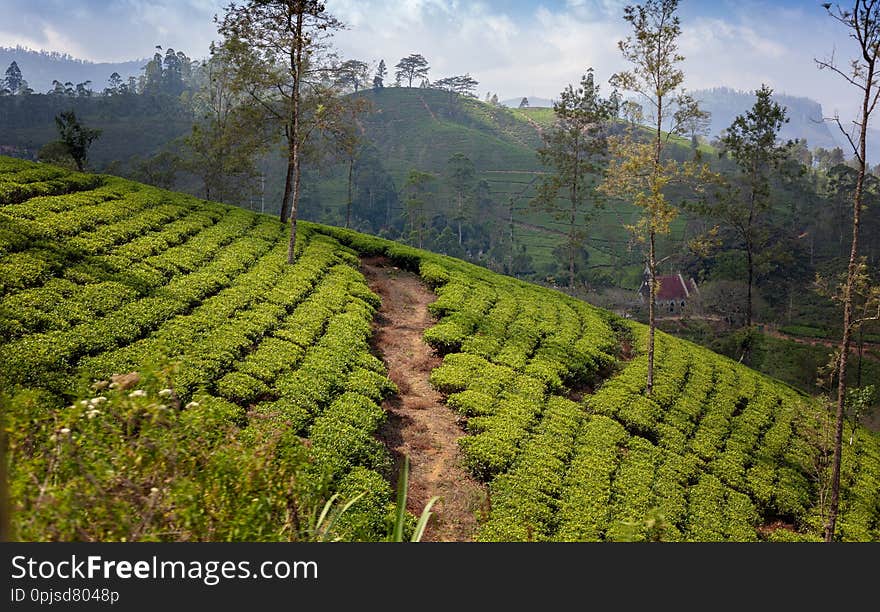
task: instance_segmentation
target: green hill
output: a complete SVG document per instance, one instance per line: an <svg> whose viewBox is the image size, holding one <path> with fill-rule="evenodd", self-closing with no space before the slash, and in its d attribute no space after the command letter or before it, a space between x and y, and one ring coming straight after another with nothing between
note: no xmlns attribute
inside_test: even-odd
<svg viewBox="0 0 880 612"><path fill-rule="evenodd" d="M561 242L559 233L568 229L545 213L530 207L536 184L545 169L538 160L536 149L542 145L540 131L551 126L554 116L551 108L511 109L433 89L392 87L358 94L371 101L374 111L363 119L364 141L376 149L378 162L391 178L398 191L402 188L411 169L434 173L441 179L438 198L451 202L453 197L446 187L444 178L448 158L462 152L474 162L478 179L487 182L489 198L496 204L489 212L494 226L509 228L518 244L525 245L538 270L558 265L553 251ZM620 285L638 287L644 262L639 254L627 248L631 238L623 225L636 222L638 210L627 203L613 202L597 212L586 243L591 265L603 266ZM344 212L341 204L347 200L346 168L338 166L317 177L318 185L303 209L305 215L316 221L343 224ZM661 239L660 249L665 252L681 242L685 223L676 221L671 237ZM683 139L677 139L681 156L690 157L689 144Z"/></svg>
<svg viewBox="0 0 880 612"><path fill-rule="evenodd" d="M270 217L110 177L71 173L53 167L0 158L0 385L8 439L9 484L15 537L28 540L173 540L382 539L393 509L391 456L376 435L387 415L380 406L399 392L371 348L372 326L380 302L360 272L360 258L381 256L418 275L439 297L428 307L438 320L423 337L444 359L430 374L430 382L467 422L460 446L464 465L489 487L490 507L475 536L483 540L760 540L815 539L821 531L823 446L829 415L820 404L792 388L683 340L659 333L655 394L644 397L644 328L567 296L465 263L356 232L301 223L295 266L285 265L286 227ZM847 427L839 539L880 540L880 439L865 429ZM329 499L329 519L319 519Z"/></svg>
<svg viewBox="0 0 880 612"><path fill-rule="evenodd" d="M552 251L561 243L559 233L567 229L544 213L531 208L529 202L535 194L535 184L544 170L535 153L541 142L540 131L553 123L553 110L548 108L510 109L434 89L392 87L355 94L371 100L374 111L362 119L364 150L354 174L371 174L375 186L383 185L393 193L388 211L391 222L399 222L402 210L400 193L412 168L437 175L438 211L454 199L446 184L447 163L452 154L463 153L474 162L478 181L485 181L491 206L481 208L479 221L493 224L484 234L512 236L517 245L525 246L540 278L559 267ZM36 95L0 100L0 147L36 153L43 145L58 138L54 118L62 110L73 109L85 124L103 131L90 150L90 163L98 170L153 180L139 164L163 150L180 153L179 139L189 133L194 114L181 100L147 96L76 98ZM590 265L600 266L619 285L634 288L640 283L643 264L638 253L627 248L630 237L622 225L634 222L637 210L628 204L614 203L597 212L587 243ZM302 209L303 218L322 223L344 225L347 190L347 165L332 158L306 164ZM266 212L275 212L283 192L286 162L277 151L261 162L266 174L262 201ZM359 227L376 231L388 220L385 215L371 209L369 190L359 188L356 181L355 198L363 201L360 210L356 202L355 215L381 217ZM194 193L202 188L198 180L177 168L176 188ZM659 242L664 253L680 242L685 224L677 222L672 236ZM261 193L238 205L260 209ZM162 174L170 170L166 159L150 172ZM682 152L687 152L687 143L681 140Z"/></svg>

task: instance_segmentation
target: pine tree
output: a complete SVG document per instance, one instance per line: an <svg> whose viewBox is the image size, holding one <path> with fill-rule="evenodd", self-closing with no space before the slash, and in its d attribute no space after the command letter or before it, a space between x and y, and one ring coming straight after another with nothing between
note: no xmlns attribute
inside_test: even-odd
<svg viewBox="0 0 880 612"><path fill-rule="evenodd" d="M12 95L16 95L22 91L26 86L22 73L16 61L12 61L5 73L4 85Z"/></svg>
<svg viewBox="0 0 880 612"><path fill-rule="evenodd" d="M560 94L560 100L554 104L555 125L543 134L545 144L538 152L540 161L550 171L541 178L533 204L550 213L556 221L564 223L567 228L565 243L568 267L569 286L574 287L576 280L576 262L586 240L586 229L595 208L602 204L596 189L598 177L604 167L607 153L606 131L615 111L611 103L600 97L600 89L594 80L593 70L591 68L582 78L578 88L570 85Z"/></svg>
<svg viewBox="0 0 880 612"><path fill-rule="evenodd" d="M376 89L380 89L384 88L384 80L387 73L386 65L383 58L379 63L373 81L373 87Z"/></svg>

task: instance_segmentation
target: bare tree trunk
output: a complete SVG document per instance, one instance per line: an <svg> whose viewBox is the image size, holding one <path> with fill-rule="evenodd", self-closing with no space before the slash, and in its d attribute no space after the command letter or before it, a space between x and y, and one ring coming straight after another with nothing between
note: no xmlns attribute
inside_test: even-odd
<svg viewBox="0 0 880 612"><path fill-rule="evenodd" d="M649 322L647 378L646 383L646 395L651 396L653 390L655 345L655 331L656 291L657 287L656 276L656 248L655 241L656 235L654 218L656 213L652 208L649 235L649 256L648 260L650 285L649 290ZM662 154L662 131L663 109L663 98L658 96L655 142L654 174L659 173Z"/></svg>
<svg viewBox="0 0 880 612"><path fill-rule="evenodd" d="M353 197L353 169L354 157L349 157L348 180L348 194L345 227L349 229L350 225Z"/></svg>
<svg viewBox="0 0 880 612"><path fill-rule="evenodd" d="M832 487L829 517L825 535L826 542L832 542L839 508L840 474L845 403L846 397L846 380L849 350L851 345L853 288L857 269L857 260L862 193L864 178L864 162L860 169L854 200L853 235L846 283L844 287L843 303L844 307L843 326L843 336L841 342L838 375L838 390L832 476ZM866 123L862 125L862 154L864 154L864 132Z"/></svg>
<svg viewBox="0 0 880 612"><path fill-rule="evenodd" d="M300 83L302 71L303 31L303 15L301 11L296 17L296 28L295 32L296 40L294 55L294 74L292 96L292 124L290 132L292 137L290 144L290 156L288 170L288 176L293 165L293 188L290 200L290 233L287 259L289 264L293 264L295 260L295 250L299 195L300 195L301 169L299 134L300 107Z"/></svg>
<svg viewBox="0 0 880 612"><path fill-rule="evenodd" d="M279 211L280 221L283 223L289 219L293 192L293 186L294 168L292 147L289 147L287 168L285 178L285 188L280 213Z"/></svg>
<svg viewBox="0 0 880 612"><path fill-rule="evenodd" d="M843 335L840 347L840 354L838 374L838 390L833 464L832 471L832 487L829 516L825 534L825 542L833 541L839 507L840 477L844 415L847 385L846 381L848 358L851 342L853 319L853 294L858 265L859 236L862 201L866 171L866 140L874 78L874 61L869 61L860 127L859 152L859 171L853 201L852 238L846 283L844 287L843 304L844 308L843 325Z"/></svg>
<svg viewBox="0 0 880 612"><path fill-rule="evenodd" d="M752 326L753 310L753 277L754 273L752 248L750 244L747 248L748 272L748 284L747 307L747 318L746 325L749 330Z"/></svg>
<svg viewBox="0 0 880 612"><path fill-rule="evenodd" d="M462 194L459 192L457 195L457 225L458 243L461 248L463 241L462 223L463 209L464 208Z"/></svg>
<svg viewBox="0 0 880 612"><path fill-rule="evenodd" d="M862 385L862 367L864 348L864 325L859 327L858 354L858 361L856 383L856 388L860 388Z"/></svg>
<svg viewBox="0 0 880 612"><path fill-rule="evenodd" d="M655 237L655 233L652 227L650 231L649 243L650 241L649 252L649 327L648 350L648 364L646 388L646 393L649 397L653 391L654 369L655 337L656 284Z"/></svg>
<svg viewBox="0 0 880 612"><path fill-rule="evenodd" d="M575 170L575 182L573 185L571 205L569 224L570 224L569 235L569 287L574 289L575 283L575 254L576 242L575 238L577 185L577 170Z"/></svg>

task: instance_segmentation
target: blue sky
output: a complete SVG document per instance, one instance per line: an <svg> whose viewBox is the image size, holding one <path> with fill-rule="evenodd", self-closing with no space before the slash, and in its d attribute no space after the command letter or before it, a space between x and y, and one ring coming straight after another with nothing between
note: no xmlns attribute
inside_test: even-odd
<svg viewBox="0 0 880 612"><path fill-rule="evenodd" d="M552 97L592 66L603 80L624 66L615 43L629 32L621 14L625 0L546 0L535 2L520 0L327 0L327 8L350 26L336 37L336 46L343 55L375 62L383 58L390 67L409 52L420 52L432 63L431 79L468 72L478 80L481 97L490 90L503 99L524 96ZM816 70L813 58L828 56L834 49L840 59L852 53L852 45L842 30L813 0L720 0L716 1L682 0L680 12L683 32L680 47L686 58L686 87L693 89L722 85L753 90L765 82L778 91L819 99L828 115L836 109L845 117L852 115L854 94L828 73ZM155 44L182 50L194 57L202 57L217 32L211 18L228 2L224 0L3 0L3 19L0 23L0 46L20 45L58 51L97 61L123 60L150 55Z"/></svg>

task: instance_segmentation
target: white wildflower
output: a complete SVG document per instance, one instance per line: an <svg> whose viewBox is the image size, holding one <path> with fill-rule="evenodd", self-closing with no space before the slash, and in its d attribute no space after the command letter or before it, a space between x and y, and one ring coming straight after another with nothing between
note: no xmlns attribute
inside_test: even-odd
<svg viewBox="0 0 880 612"><path fill-rule="evenodd" d="M155 495L159 493L159 489L156 487L152 487L150 490L151 495Z"/></svg>
<svg viewBox="0 0 880 612"><path fill-rule="evenodd" d="M119 385L117 382L113 382L109 384L109 388L111 389L115 389L119 387Z"/></svg>
<svg viewBox="0 0 880 612"><path fill-rule="evenodd" d="M147 395L145 390L139 389L131 392L129 395L130 398L134 398L143 397Z"/></svg>
<svg viewBox="0 0 880 612"><path fill-rule="evenodd" d="M103 396L94 397L92 401L96 404L99 404L104 403L108 401L107 397Z"/></svg>
<svg viewBox="0 0 880 612"><path fill-rule="evenodd" d="M70 434L70 429L66 427L62 428L58 431L63 435L67 435Z"/></svg>
<svg viewBox="0 0 880 612"><path fill-rule="evenodd" d="M89 403L89 401L87 400L82 400L78 403L82 406L87 406Z"/></svg>
<svg viewBox="0 0 880 612"><path fill-rule="evenodd" d="M201 405L198 402L192 401L185 405L186 410L187 409L192 409L197 408Z"/></svg>
<svg viewBox="0 0 880 612"><path fill-rule="evenodd" d="M158 395L161 397L168 397L172 395L173 394L173 390L169 388L159 390Z"/></svg>
<svg viewBox="0 0 880 612"><path fill-rule="evenodd" d="M92 419L96 416L100 414L99 410L93 408L86 413L87 418Z"/></svg>

